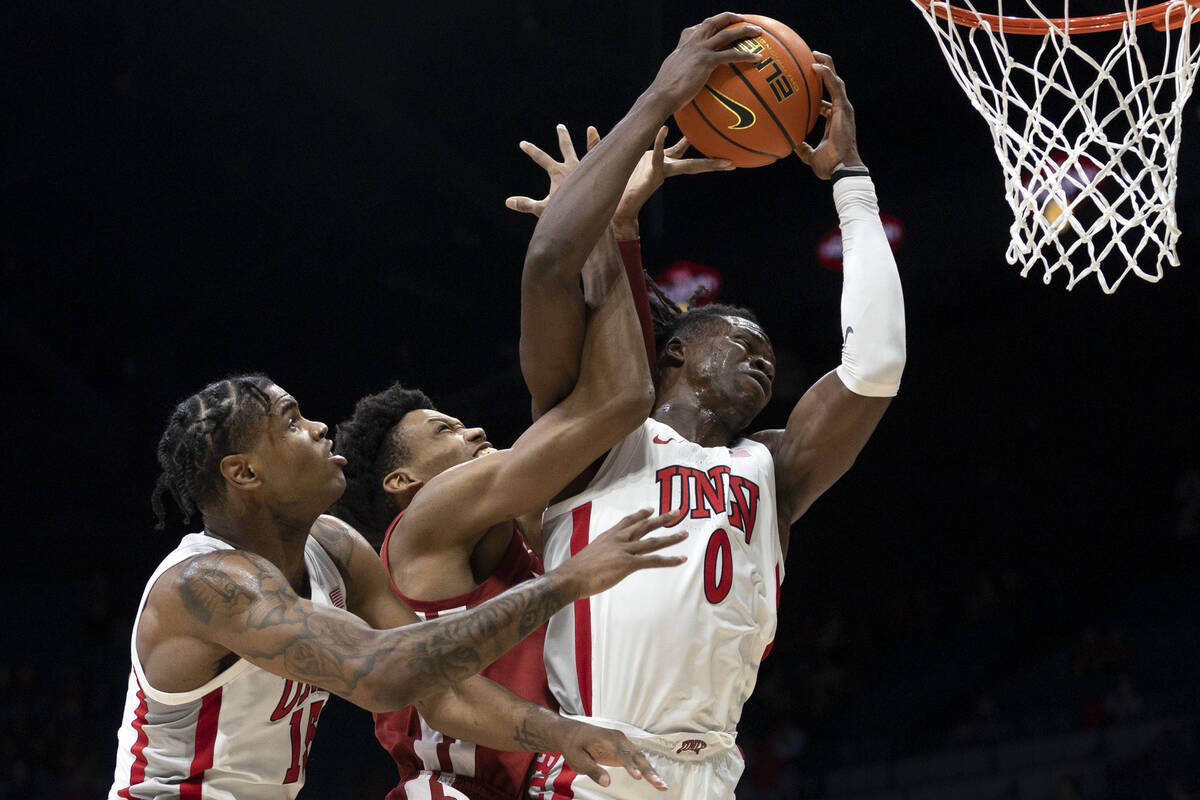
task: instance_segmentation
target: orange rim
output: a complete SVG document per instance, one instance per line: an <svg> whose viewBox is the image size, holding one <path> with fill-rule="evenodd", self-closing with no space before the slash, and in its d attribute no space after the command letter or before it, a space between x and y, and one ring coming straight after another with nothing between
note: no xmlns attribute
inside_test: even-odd
<svg viewBox="0 0 1200 800"><path fill-rule="evenodd" d="M1005 33L1040 35L1047 33L1052 26L1070 33L1088 33L1120 29L1128 16L1123 12L1092 16L1047 19L978 13L957 7L943 4L931 8L933 0L915 0L919 5L943 19L947 19L961 26L982 28L986 22L994 31L1002 28ZM1136 25L1151 24L1158 30L1174 29L1183 25L1187 16L1182 6L1177 6L1169 16L1167 8L1172 3L1165 2L1148 7L1139 9L1135 13ZM1194 9L1190 13L1194 21L1200 17L1200 0L1185 0Z"/></svg>

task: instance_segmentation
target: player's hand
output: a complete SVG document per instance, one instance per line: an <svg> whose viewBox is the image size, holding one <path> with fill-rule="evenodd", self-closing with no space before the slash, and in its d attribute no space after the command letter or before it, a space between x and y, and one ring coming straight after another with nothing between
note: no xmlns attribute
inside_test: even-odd
<svg viewBox="0 0 1200 800"><path fill-rule="evenodd" d="M549 190L544 198L537 200L523 196L513 196L506 199L505 204L509 209L540 217L549 200L568 175L578 166L579 160L571 137L565 125L559 124L557 130L560 153L563 161L558 161L530 142L522 141L519 145L520 149L547 172L550 182ZM586 133L586 142L588 151L601 139L595 126L588 126Z"/></svg>
<svg viewBox="0 0 1200 800"><path fill-rule="evenodd" d="M607 787L612 780L602 765L623 767L634 779L644 779L661 792L670 788L655 771L646 758L625 735L616 731L575 721L562 741L561 754L568 765L578 773L586 775L600 785Z"/></svg>
<svg viewBox="0 0 1200 800"><path fill-rule="evenodd" d="M826 54L814 51L813 69L820 75L831 100L822 102L821 114L825 119L822 139L815 148L802 141L795 148L796 154L802 161L810 166L817 177L827 181L831 177L834 167L841 163L847 166L862 166L863 162L857 150L855 117L853 108L847 96L845 84L835 70L832 58Z"/></svg>
<svg viewBox="0 0 1200 800"><path fill-rule="evenodd" d="M647 533L666 525L678 522L686 511L678 510L652 517L652 509L647 508L630 515L602 534L552 572L563 582L569 595L575 598L590 596L608 589L633 572L641 569L677 566L686 560L685 556L668 556L655 554L659 551L683 541L688 535L686 531L646 538Z"/></svg>
<svg viewBox="0 0 1200 800"><path fill-rule="evenodd" d="M722 159L682 157L690 145L685 136L669 147L664 147L668 129L664 126L658 132L652 149L643 154L635 168L619 202L612 221L615 234L619 240L628 240L638 237L638 215L645 202L660 188L666 178L682 174L699 174L713 171L734 169L732 162Z"/></svg>
<svg viewBox="0 0 1200 800"><path fill-rule="evenodd" d="M649 90L653 94L661 98L669 107L667 113L673 113L693 98L700 90L714 69L722 63L754 63L762 59L760 54L744 52L731 47L736 41L761 35L762 29L747 22L738 14L725 11L683 31L676 48L664 61ZM739 22L746 24L729 28Z"/></svg>

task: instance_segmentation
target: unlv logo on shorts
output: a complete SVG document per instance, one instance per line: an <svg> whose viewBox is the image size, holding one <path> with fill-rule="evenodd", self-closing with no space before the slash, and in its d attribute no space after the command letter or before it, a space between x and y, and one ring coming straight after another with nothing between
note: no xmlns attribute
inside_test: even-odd
<svg viewBox="0 0 1200 800"><path fill-rule="evenodd" d="M684 741L676 751L676 754L682 754L686 752L690 752L698 754L707 747L707 743L702 740L696 739L689 739Z"/></svg>

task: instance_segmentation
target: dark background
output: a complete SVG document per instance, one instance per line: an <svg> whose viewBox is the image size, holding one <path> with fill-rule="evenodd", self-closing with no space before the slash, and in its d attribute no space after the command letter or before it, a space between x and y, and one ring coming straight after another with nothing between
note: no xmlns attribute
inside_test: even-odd
<svg viewBox="0 0 1200 800"><path fill-rule="evenodd" d="M11 797L94 795L108 784L128 662L128 627L146 577L187 526L153 530L154 446L172 404L230 371L263 370L296 395L307 417L337 423L359 397L397 379L423 387L440 406L509 445L528 420L517 361L518 279L532 220L502 207L508 194L544 194L544 176L516 147L525 138L552 151L554 123L610 129L650 80L683 27L718 9L690 4L537 2L499 4L53 3L6 5L0 14L3 103L2 229L4 412L15 438L8 462L9 642L0 677L5 694L0 791ZM813 45L834 55L858 115L860 149L873 174L883 211L902 218L908 232L898 255L907 305L909 358L902 391L857 464L795 527L776 650L765 666L741 729L758 796L824 796L830 770L980 743L972 727L984 719L984 744L1115 725L1086 711L1125 674L1144 701L1139 719L1184 719L1181 735L1135 775L1106 761L1103 787L1082 782L1081 795L1155 797L1196 790L1195 758L1198 423L1193 408L1196 390L1200 143L1195 100L1188 107L1179 166L1180 266L1154 285L1130 278L1110 297L1088 280L1070 292L1004 263L1010 216L987 128L959 90L920 15L905 3L761 3L753 10L785 20ZM838 362L840 275L817 266L816 241L837 223L827 186L792 158L767 168L671 180L643 213L643 246L651 273L680 258L708 264L725 275L724 299L754 307L774 340L782 373L762 426L779 426L806 386ZM383 795L389 768L360 715L342 703L327 711L304 796ZM1094 669L1085 661L1092 635L1118 649Z"/></svg>

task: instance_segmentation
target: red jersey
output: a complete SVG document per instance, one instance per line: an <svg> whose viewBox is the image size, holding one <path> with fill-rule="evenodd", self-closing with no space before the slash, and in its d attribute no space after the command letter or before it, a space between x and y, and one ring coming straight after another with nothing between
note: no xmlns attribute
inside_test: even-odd
<svg viewBox="0 0 1200 800"><path fill-rule="evenodd" d="M388 795L386 800L415 800L419 798L465 798L469 800L513 800L523 797L528 772L535 759L536 753L503 752L444 736L436 731L410 706L398 711L374 714L376 738L393 757L399 772L400 782ZM424 620L472 608L543 572L541 560L526 544L515 524L507 551L492 574L473 590L459 596L433 601L418 600L404 595L391 579L387 556L388 542L395 526L394 520L380 549L393 591ZM543 658L546 628L542 625L479 674L534 703L556 710L558 706L549 690Z"/></svg>

